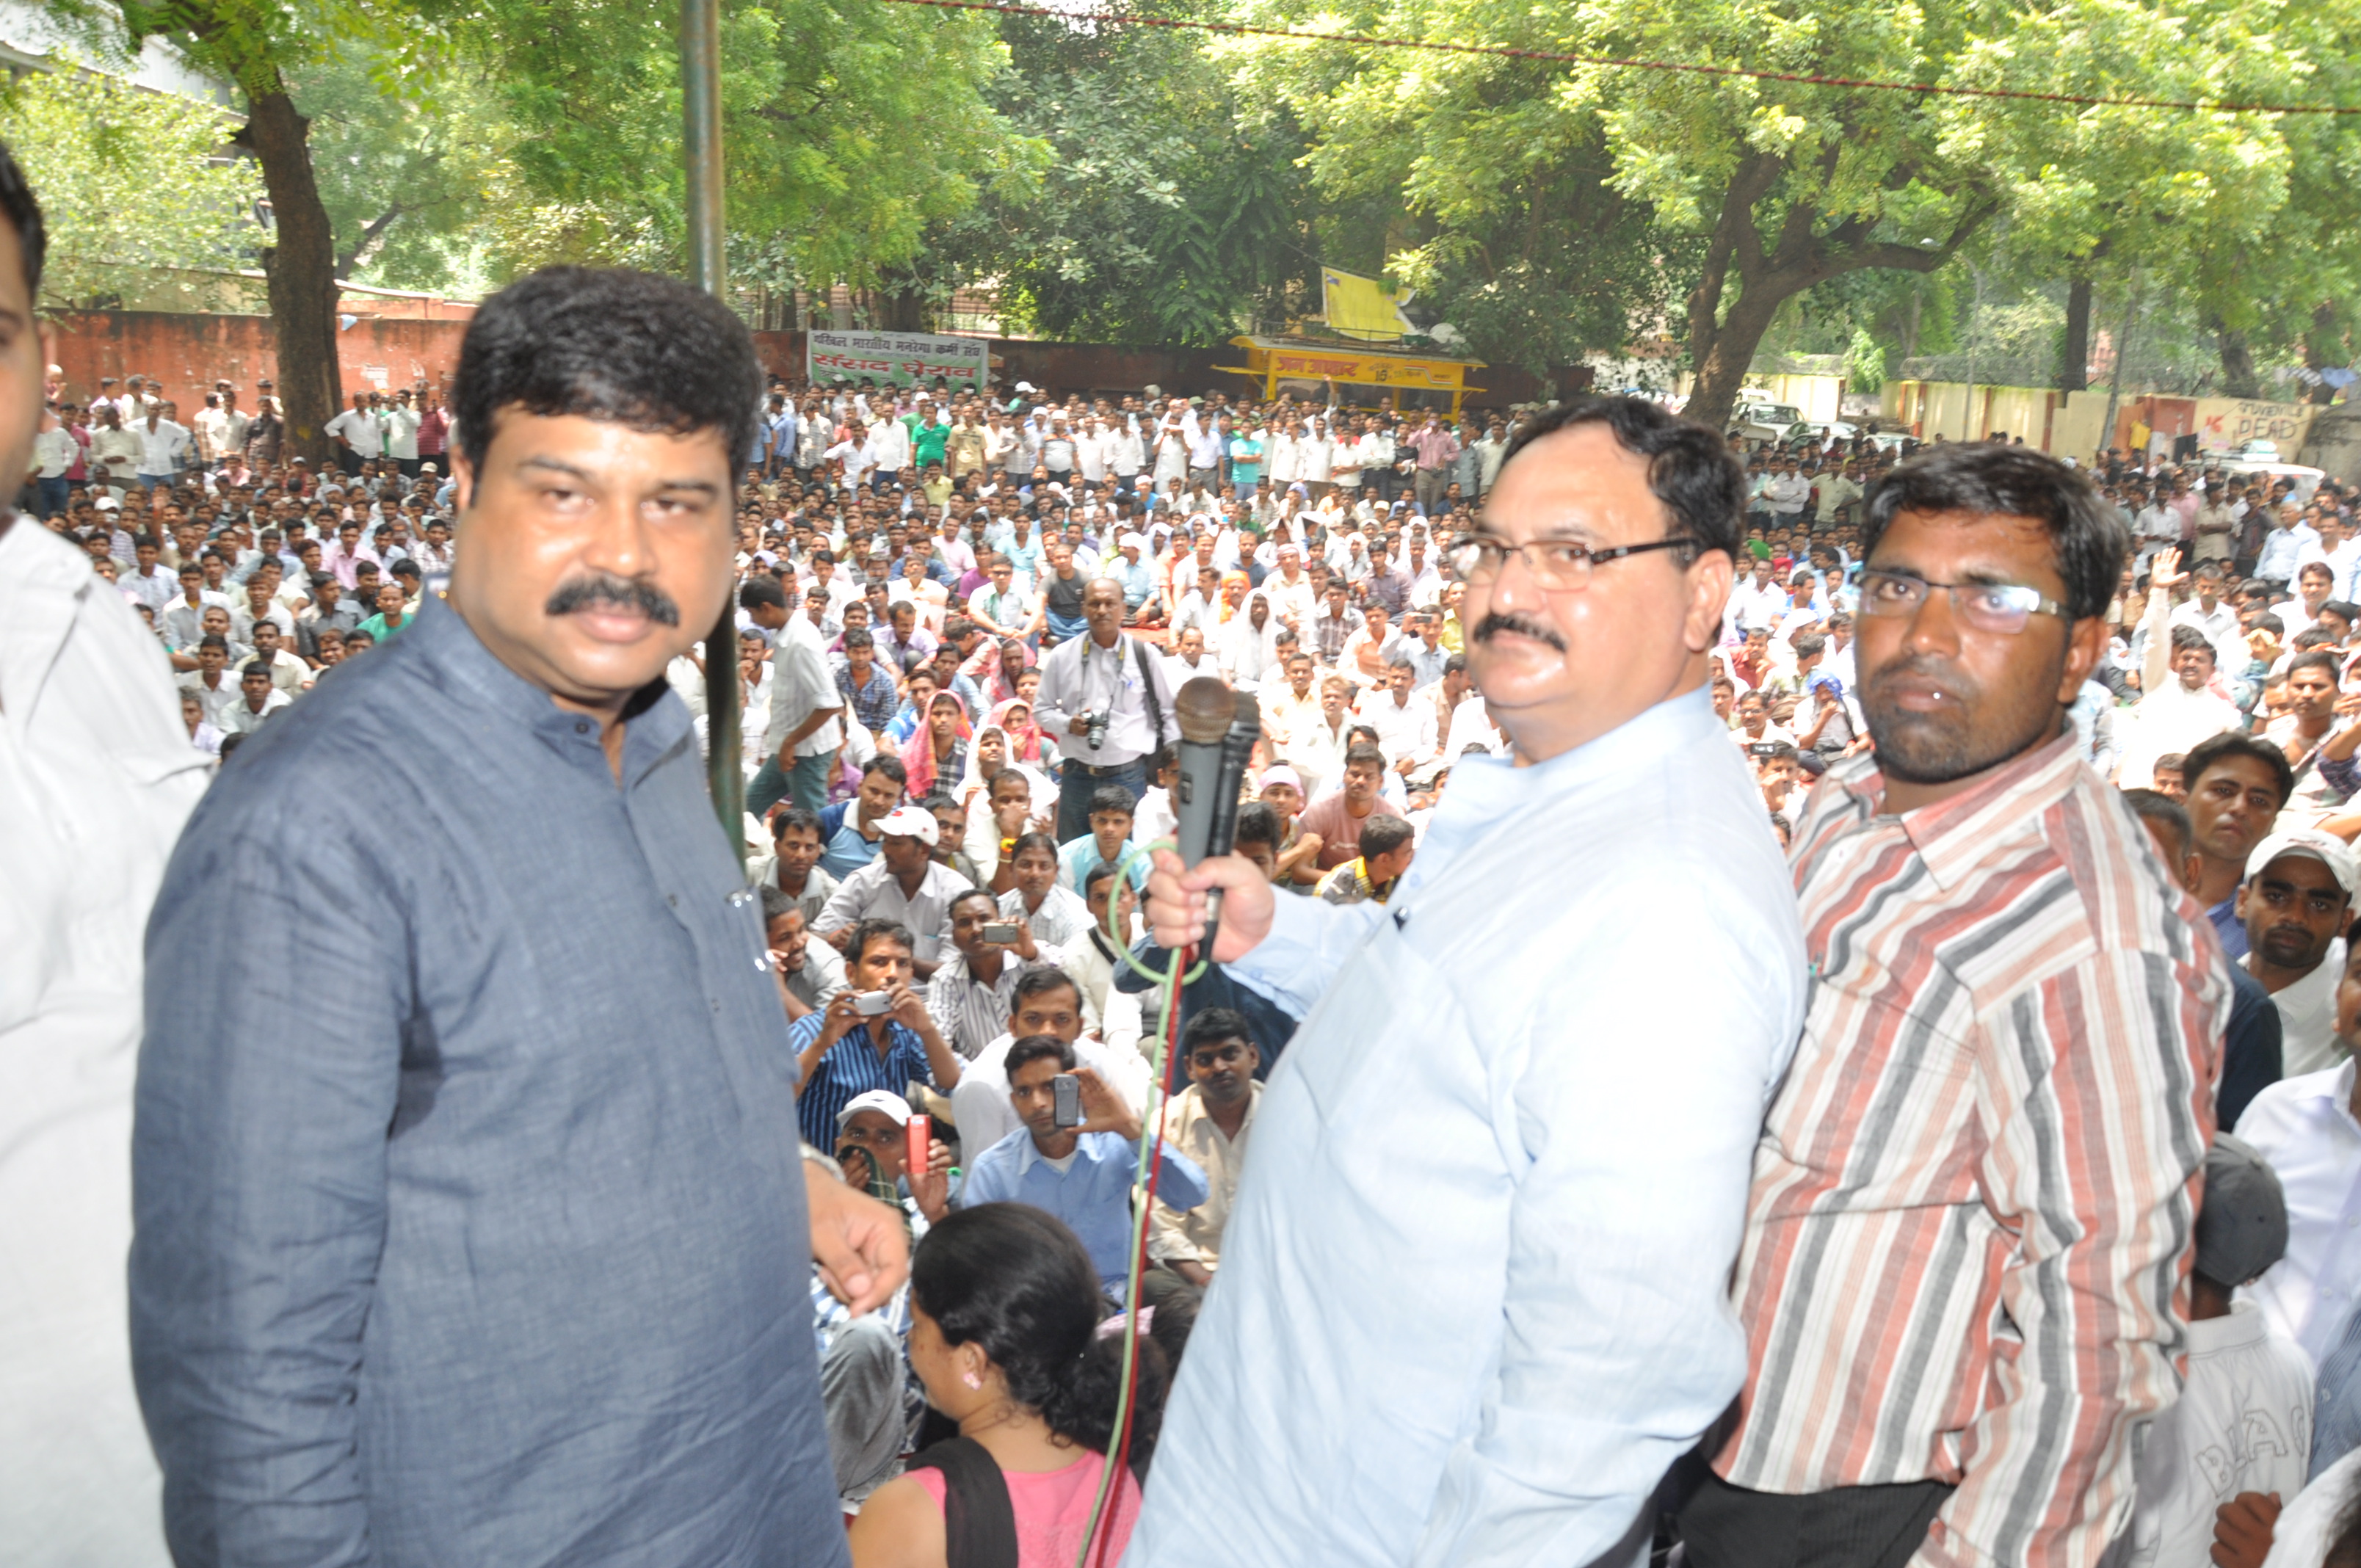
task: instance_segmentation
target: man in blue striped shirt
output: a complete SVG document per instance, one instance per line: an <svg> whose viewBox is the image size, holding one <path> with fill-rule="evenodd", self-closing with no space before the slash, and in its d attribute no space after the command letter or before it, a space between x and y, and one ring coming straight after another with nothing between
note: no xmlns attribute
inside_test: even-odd
<svg viewBox="0 0 2361 1568"><path fill-rule="evenodd" d="M876 1089L901 1093L907 1083L919 1080L947 1094L960 1080L960 1063L926 1006L923 993L912 989L914 942L910 930L895 921L870 919L856 926L845 949L849 985L824 1010L797 1020L789 1029L789 1041L797 1055L797 1120L807 1143L833 1148L839 1111L858 1094Z"/></svg>

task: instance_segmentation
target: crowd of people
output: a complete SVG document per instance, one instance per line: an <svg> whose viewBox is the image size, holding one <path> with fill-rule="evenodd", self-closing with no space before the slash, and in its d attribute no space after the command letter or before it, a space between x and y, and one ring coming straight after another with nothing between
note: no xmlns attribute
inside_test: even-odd
<svg viewBox="0 0 2361 1568"><path fill-rule="evenodd" d="M2053 518L1980 464L1995 444L1890 446L1864 438L1737 450L1730 516L1697 521L1648 473L1675 527L1626 542L1506 537L1487 506L1514 455L1601 423L1669 472L1716 439L1641 407L1444 411L1315 398L795 384L781 377L732 422L734 648L685 651L661 673L686 711L675 740L539 702L497 745L470 725L355 728L345 768L379 771L357 797L313 792L281 819L201 807L159 902L148 1008L212 996L233 948L370 928L375 884L348 841L496 788L497 850L404 863L448 901L414 970L429 987L484 963L463 946L511 901L657 905L598 933L704 974L741 908L763 931L753 1008L785 1016L782 1114L848 1189L877 1199L915 1246L908 1283L871 1301L840 1255L790 1281L807 1300L826 1440L779 1460L824 1468L858 1565L973 1561L1012 1530L1025 1565L1071 1563L1094 1526L1173 1562L1148 1487L1163 1398L1224 1260L1266 1090L1318 994L1265 949L1166 993L1145 849L1173 832L1180 688L1202 676L1257 696L1261 731L1236 842L1290 921L1400 912L1447 794L1510 776L1469 759L1555 767L1471 670L1470 650L1505 633L1566 641L1499 597L1512 579L1567 597L1650 550L1734 559L1726 593L1690 613L1710 754L1684 729L1649 732L1664 756L1742 758L1754 859L1791 844L1817 992L1757 984L1747 1026L1786 1031L1745 1132L1757 1190L1732 1300L1750 1342L1743 1422L1706 1444L1662 1532L1701 1565L1746 1561L1760 1497L1900 1481L1880 1519L1905 1550L1813 1561L2058 1562L2259 1564L2299 1517L2322 1551L2345 1541L2361 1421L2361 940L2348 944L2361 821L2361 546L2350 495L2103 452ZM606 411L541 389L364 392L329 427L338 458L316 469L291 451L270 388L220 384L191 422L142 377L78 389L50 371L20 503L122 598L174 673L186 745L173 776L237 779L239 748L363 685L397 638L436 639L459 684L489 692L502 604L459 605L484 642L451 653L454 556L485 503L488 467L491 423ZM2045 616L2074 627L2073 686L2048 694L2071 720L1968 807L1925 789L1905 721L2005 692L2008 669L1963 696L1922 647L1923 685L1864 691L1862 635L1928 637L2016 638ZM133 1304L174 1536L196 1559L237 1533L192 1502L207 1329L174 1319L173 1292L208 1289L206 1165L182 1191L143 1193ZM711 658L737 679L748 814L724 896L685 843L580 795L543 751L632 790L705 742ZM482 1058L412 1035L354 1125L495 1137L510 1111L460 1092ZM187 1162L208 1094L262 1094L302 1149L328 1135L230 1070L229 1039L159 1054L141 1132ZM384 984L330 958L264 1001L344 1047L389 1020ZM2052 523L2014 578L1896 523L1999 507ZM517 604L680 625L686 605L648 576L566 579ZM309 895L216 934L203 890L248 886L258 853L302 870ZM637 1180L637 1139L710 1137L659 1081L650 1129L602 1132L603 1194ZM751 1246L675 1169L632 1201ZM457 1266L397 1231L383 1270L399 1291ZM1806 1211L1839 1230L1849 1274L1803 1260ZM2054 863L1983 864L2029 813ZM608 815L563 848L532 819L541 805ZM542 1051L592 1015L588 1000L516 1029ZM261 1260L243 1277L290 1314L338 1305L287 1293ZM1578 790L1554 803L1561 828L1613 836ZM1545 880L1546 822L1497 877ZM750 1006L744 986L710 981L716 1036ZM612 1004L654 1040L673 1025L642 994ZM366 1230L307 1215L296 1228L334 1252ZM1137 1299L1138 1377L1125 1396L1122 1312ZM1838 1070L1832 1041L1874 1041L1875 1071ZM1872 1311L1892 1311L1914 1348L1869 1343ZM405 1541L452 1540L415 1510L392 1521ZM1470 1092L1437 1065L1438 1126ZM1866 1288L1886 1255L1913 1258L1893 1292ZM334 1047L283 1071L363 1070ZM1894 1363L1916 1355L1937 1392L1919 1399ZM2071 1295L2137 1328L2090 1329ZM616 711L665 713L652 682ZM529 961L603 962L562 943Z"/></svg>

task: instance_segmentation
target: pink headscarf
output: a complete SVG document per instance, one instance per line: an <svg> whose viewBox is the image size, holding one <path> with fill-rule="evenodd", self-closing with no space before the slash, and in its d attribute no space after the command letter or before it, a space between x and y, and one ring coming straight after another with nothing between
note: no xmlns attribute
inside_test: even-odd
<svg viewBox="0 0 2361 1568"><path fill-rule="evenodd" d="M1019 697L1010 697L995 705L992 711L991 722L1002 729L1008 741L1009 760L1011 763L1029 763L1037 767L1046 766L1042 733L1033 719L1031 706ZM1009 722L1007 716L1011 707L1022 706L1027 709L1027 718L1021 727Z"/></svg>
<svg viewBox="0 0 2361 1568"><path fill-rule="evenodd" d="M963 704L954 693L938 692L929 701L928 711L900 752L906 773L906 791L911 801L920 800L933 791L939 773L931 719L936 704L948 701L956 712L955 737L964 742L971 735Z"/></svg>

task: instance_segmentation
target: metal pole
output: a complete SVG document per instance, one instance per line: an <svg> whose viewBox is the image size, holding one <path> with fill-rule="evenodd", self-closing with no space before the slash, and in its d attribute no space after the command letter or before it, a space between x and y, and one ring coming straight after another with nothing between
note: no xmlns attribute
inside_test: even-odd
<svg viewBox="0 0 2361 1568"><path fill-rule="evenodd" d="M719 0L683 0L680 38L686 168L686 224L690 277L700 289L719 297L726 289L723 213L723 157L719 96ZM737 670L734 591L705 642L709 788L718 819L732 847L741 847L744 791L741 760L741 692ZM734 540L737 524L734 501L727 523Z"/></svg>

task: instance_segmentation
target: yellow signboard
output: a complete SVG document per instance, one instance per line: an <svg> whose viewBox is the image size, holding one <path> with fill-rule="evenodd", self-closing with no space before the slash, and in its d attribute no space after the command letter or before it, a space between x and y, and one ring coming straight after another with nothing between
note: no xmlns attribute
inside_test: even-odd
<svg viewBox="0 0 2361 1568"><path fill-rule="evenodd" d="M1341 384L1430 390L1450 395L1454 414L1463 393L1482 389L1468 386L1466 373L1483 362L1400 354L1389 354L1241 335L1231 342L1246 350L1245 370L1263 380L1265 399L1273 396L1279 380L1330 378Z"/></svg>

